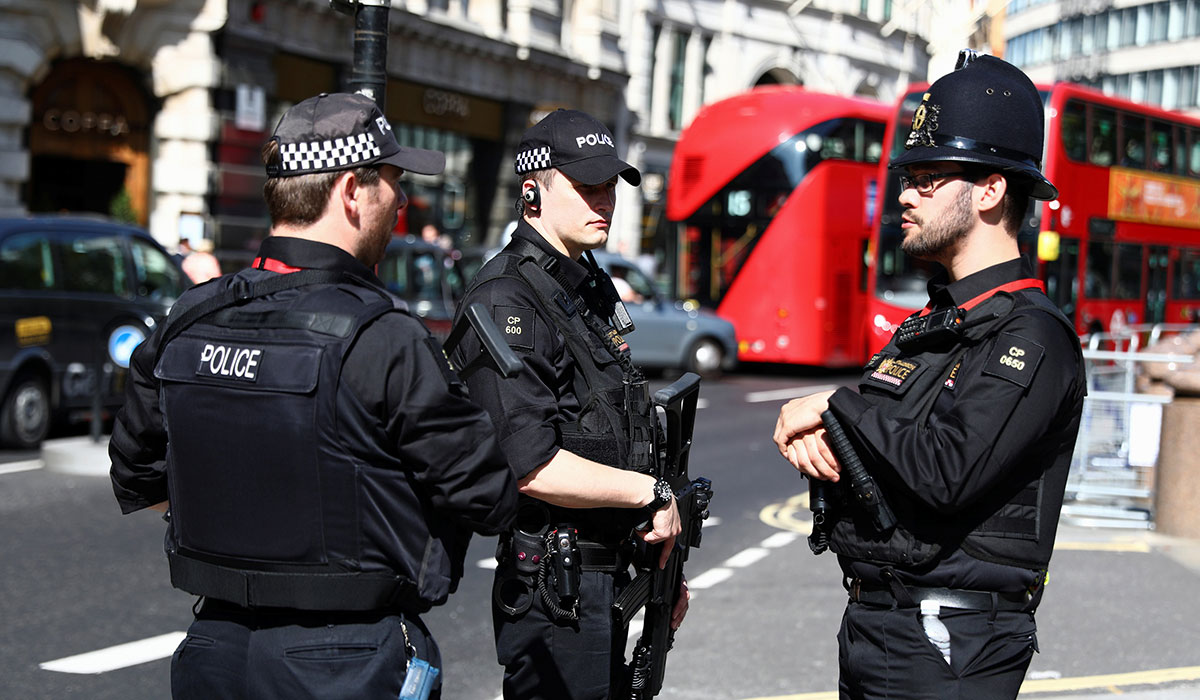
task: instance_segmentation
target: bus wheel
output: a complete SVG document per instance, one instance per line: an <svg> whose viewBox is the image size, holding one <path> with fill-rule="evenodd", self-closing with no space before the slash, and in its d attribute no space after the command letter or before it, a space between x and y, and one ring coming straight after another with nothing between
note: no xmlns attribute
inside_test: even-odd
<svg viewBox="0 0 1200 700"><path fill-rule="evenodd" d="M721 344L712 338L701 338L694 343L688 351L687 359L687 370L696 373L703 377L713 377L720 374L725 354Z"/></svg>
<svg viewBox="0 0 1200 700"><path fill-rule="evenodd" d="M49 392L45 381L35 376L25 376L18 379L0 407L0 442L7 446L20 449L37 449L49 431L51 414Z"/></svg>

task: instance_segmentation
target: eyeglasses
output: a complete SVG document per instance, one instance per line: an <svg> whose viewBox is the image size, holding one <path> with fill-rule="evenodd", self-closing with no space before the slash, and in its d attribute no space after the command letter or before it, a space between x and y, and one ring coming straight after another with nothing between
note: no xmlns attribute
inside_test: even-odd
<svg viewBox="0 0 1200 700"><path fill-rule="evenodd" d="M970 178L974 175L966 171L954 171L938 173L924 173L916 175L899 175L902 192L910 188L916 188L918 194L925 195L931 194L945 179L957 177Z"/></svg>

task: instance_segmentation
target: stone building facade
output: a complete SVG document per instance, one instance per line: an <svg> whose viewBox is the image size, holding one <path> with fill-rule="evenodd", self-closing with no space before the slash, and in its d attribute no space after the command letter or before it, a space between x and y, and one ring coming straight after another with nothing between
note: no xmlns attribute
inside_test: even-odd
<svg viewBox="0 0 1200 700"><path fill-rule="evenodd" d="M670 234L660 218L673 142L702 105L765 83L802 84L815 90L891 101L907 81L926 78L931 31L945 2L874 0L395 0L391 3L386 112L402 142L446 151L449 165L443 177L412 177L408 229L433 222L463 247L493 245L512 218L517 186L510 162L521 131L548 110L565 106L590 111L611 126L620 150L648 176L640 192L623 184L610 247L632 256L656 249L656 239ZM0 216L43 211L92 211L137 221L169 248L182 237L207 236L231 265L248 255L267 230L258 151L283 109L317 92L347 89L352 59L353 18L334 11L327 0L13 0L0 8Z"/></svg>

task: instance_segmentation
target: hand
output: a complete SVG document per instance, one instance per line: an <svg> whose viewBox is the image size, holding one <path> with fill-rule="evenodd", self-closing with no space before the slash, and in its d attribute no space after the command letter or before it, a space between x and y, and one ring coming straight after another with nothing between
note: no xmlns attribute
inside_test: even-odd
<svg viewBox="0 0 1200 700"><path fill-rule="evenodd" d="M829 407L828 400L834 391L824 391L790 401L781 408L774 435L774 440L782 456L797 469L808 476L836 482L840 466L823 438L824 430L821 415Z"/></svg>
<svg viewBox="0 0 1200 700"><path fill-rule="evenodd" d="M826 431L823 427L803 431L789 442L786 451L786 457L795 468L809 478L837 482L840 478L840 465L825 439Z"/></svg>
<svg viewBox="0 0 1200 700"><path fill-rule="evenodd" d="M658 568L664 568L674 547L676 537L681 531L681 524L675 499L673 497L670 502L655 512L650 522L651 526L648 530L638 532L639 536L648 544L656 544L661 542L663 545Z"/></svg>
<svg viewBox="0 0 1200 700"><path fill-rule="evenodd" d="M680 587L679 596L673 610L670 625L672 630L679 629L688 610L690 602L690 592L687 585L686 578L680 580Z"/></svg>

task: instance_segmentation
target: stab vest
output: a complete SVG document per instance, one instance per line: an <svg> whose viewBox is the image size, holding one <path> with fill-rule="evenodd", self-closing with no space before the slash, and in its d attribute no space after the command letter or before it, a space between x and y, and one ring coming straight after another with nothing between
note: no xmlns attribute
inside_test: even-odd
<svg viewBox="0 0 1200 700"><path fill-rule="evenodd" d="M847 499L837 507L830 535L830 549L838 554L877 564L916 568L930 563L956 546L975 559L1019 567L1041 569L1048 565L1069 469L1070 460L1040 457L1070 451L1076 434L1068 429L1070 417L1059 416L1064 422L1053 426L1024 452L1031 460L1042 459L1047 466L1034 472L1016 469L983 500L953 515L933 511L906 493L907 487L879 477L886 470L870 469L875 456L858 444L854 446L879 484L881 493L896 516L897 526L885 534L876 533L868 517ZM1013 293L1000 292L972 308L963 319L966 326L994 314L994 319L969 326L951 347L907 354L897 348L895 338L869 361L865 371L868 375L890 365L904 367L905 357L920 357L920 374L906 379L901 390L892 393L865 382L859 384L862 397L885 417L926 424L938 397L966 353L993 338L1012 314L1050 313L1073 337L1075 329L1044 294L1021 291ZM1081 350L1077 355L1077 377L1085 376ZM1044 373L1058 368L1042 367Z"/></svg>
<svg viewBox="0 0 1200 700"><path fill-rule="evenodd" d="M645 379L630 360L623 340L570 284L558 268L559 262L531 241L516 237L479 271L465 298L483 283L505 277L519 280L535 292L541 313L563 338L576 367L573 388L582 408L577 418L561 425L562 448L587 459L609 466L651 474L654 464L654 433L656 426ZM550 506L552 522L572 522L580 527L580 535L589 539L614 542L627 536L632 525L645 517L633 509L604 508L581 510Z"/></svg>
<svg viewBox="0 0 1200 700"><path fill-rule="evenodd" d="M194 288L168 319L155 369L168 437L169 525L166 546L174 587L248 607L266 606L308 610L401 610L420 612L448 596L448 565L434 556L452 547L434 544L453 535L419 531L400 555L371 550L363 531L361 470L368 465L394 463L396 457L382 453L382 428L359 402L338 389L343 361L363 327L384 314L403 310L403 304L375 286L335 271L309 270L283 275L252 269ZM412 509L411 522L392 523L398 531L426 529L421 505L404 475L396 474L397 501ZM281 291L305 285L302 292Z"/></svg>

